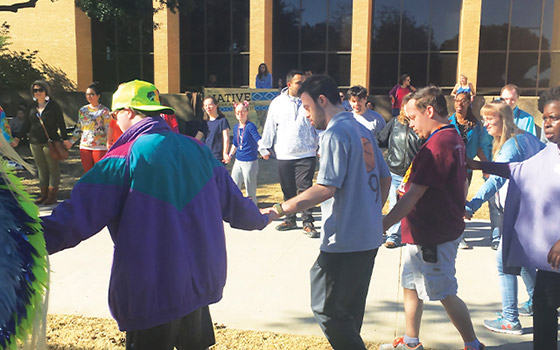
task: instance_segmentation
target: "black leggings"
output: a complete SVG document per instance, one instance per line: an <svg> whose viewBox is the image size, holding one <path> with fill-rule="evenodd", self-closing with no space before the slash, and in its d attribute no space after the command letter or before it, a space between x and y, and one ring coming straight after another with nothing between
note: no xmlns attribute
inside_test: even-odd
<svg viewBox="0 0 560 350"><path fill-rule="evenodd" d="M558 307L560 307L560 273L538 270L535 287L533 301L533 321L534 333L533 348L536 350L553 350L557 349L558 317Z"/></svg>

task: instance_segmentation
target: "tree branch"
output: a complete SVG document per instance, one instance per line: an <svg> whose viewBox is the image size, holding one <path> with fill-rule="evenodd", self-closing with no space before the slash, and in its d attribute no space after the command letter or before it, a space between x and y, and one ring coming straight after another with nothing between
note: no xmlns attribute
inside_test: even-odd
<svg viewBox="0 0 560 350"><path fill-rule="evenodd" d="M29 1L19 3L15 3L11 5L1 5L0 8L0 12L16 12L20 9L25 8L33 8L35 7L38 0L27 0Z"/></svg>

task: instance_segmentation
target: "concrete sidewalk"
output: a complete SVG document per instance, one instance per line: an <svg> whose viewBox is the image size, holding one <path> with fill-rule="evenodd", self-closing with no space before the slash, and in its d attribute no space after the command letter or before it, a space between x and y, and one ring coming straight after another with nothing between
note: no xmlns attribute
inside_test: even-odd
<svg viewBox="0 0 560 350"><path fill-rule="evenodd" d="M323 336L310 311L309 269L318 255L319 240L306 238L299 230L284 232L275 231L273 223L264 230L251 232L231 229L226 223L226 230L229 260L228 277L223 300L210 307L214 322L225 325L231 328ZM101 317L110 317L107 302L108 281L112 256L112 244L108 231L104 230L75 248L58 253L51 257L52 270L49 314L72 314ZM469 307L477 335L490 349L532 350L532 318L520 318L526 334L519 336L498 334L489 331L481 325L484 319L494 318L502 306L495 261L495 251L490 249L489 223L484 221L467 222L466 238L475 248L471 250L459 250L457 262L457 275L459 282L459 295ZM379 342L390 342L396 336L401 336L404 331L404 317L402 301L402 291L399 285L399 270L401 266L401 249L391 250L381 247L377 256L367 303L362 335L365 340ZM463 349L460 336L450 322L440 302L425 303L421 332L421 340L425 346L435 349ZM521 281L519 287L520 303L528 297Z"/></svg>

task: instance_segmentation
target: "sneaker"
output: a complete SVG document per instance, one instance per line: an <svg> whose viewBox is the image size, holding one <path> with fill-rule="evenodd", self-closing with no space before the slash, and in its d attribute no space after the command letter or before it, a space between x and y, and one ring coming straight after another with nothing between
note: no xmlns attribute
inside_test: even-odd
<svg viewBox="0 0 560 350"><path fill-rule="evenodd" d="M520 316L529 317L533 316L533 309L532 304L528 301L524 303L518 308L519 317Z"/></svg>
<svg viewBox="0 0 560 350"><path fill-rule="evenodd" d="M500 241L499 240L497 241L493 241L491 244L491 249L493 250L497 250L499 246Z"/></svg>
<svg viewBox="0 0 560 350"><path fill-rule="evenodd" d="M303 231L303 233L307 235L310 238L319 238L320 236L319 232L317 231L312 223L307 223L309 224L304 224Z"/></svg>
<svg viewBox="0 0 560 350"><path fill-rule="evenodd" d="M472 249L472 247L464 240L466 239L462 239L459 243L458 248L461 249Z"/></svg>
<svg viewBox="0 0 560 350"><path fill-rule="evenodd" d="M295 229L297 228L297 225L295 221L291 221L285 220L280 224L276 226L276 230L281 231L285 231Z"/></svg>
<svg viewBox="0 0 560 350"><path fill-rule="evenodd" d="M519 335L523 334L523 330L520 322L510 322L503 318L500 317L495 320L484 320L483 325L488 329L495 332L509 334L514 334Z"/></svg>
<svg viewBox="0 0 560 350"><path fill-rule="evenodd" d="M424 350L422 343L419 344L414 347L409 346L408 344L404 343L404 337L399 337L394 340L393 343L389 344L382 344L379 348L379 350L394 350L392 349L401 350Z"/></svg>
<svg viewBox="0 0 560 350"><path fill-rule="evenodd" d="M402 245L400 241L400 237L398 235L394 235L395 234L388 236L388 237L385 243L385 247L390 248L390 249L399 247Z"/></svg>
<svg viewBox="0 0 560 350"><path fill-rule="evenodd" d="M480 343L480 346L476 349L470 346L465 346L464 350L485 350L486 348L484 344L482 343Z"/></svg>

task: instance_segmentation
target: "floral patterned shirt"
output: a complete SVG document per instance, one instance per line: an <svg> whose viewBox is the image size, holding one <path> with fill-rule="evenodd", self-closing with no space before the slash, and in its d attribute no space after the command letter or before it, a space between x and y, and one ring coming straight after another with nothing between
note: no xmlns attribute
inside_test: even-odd
<svg viewBox="0 0 560 350"><path fill-rule="evenodd" d="M108 108L100 104L96 108L92 108L90 105L86 105L80 108L78 121L73 134L70 140L73 144L77 141L81 133L80 149L97 150L107 150L107 133L111 119L110 112Z"/></svg>

